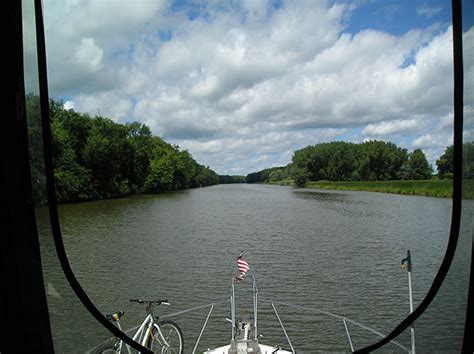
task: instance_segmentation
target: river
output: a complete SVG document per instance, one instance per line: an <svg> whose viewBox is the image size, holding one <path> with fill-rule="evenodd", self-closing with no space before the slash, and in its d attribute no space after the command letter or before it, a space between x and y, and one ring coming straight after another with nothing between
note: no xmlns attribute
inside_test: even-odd
<svg viewBox="0 0 474 354"><path fill-rule="evenodd" d="M413 196L405 196L365 192L339 192L298 189L288 187L238 184L217 186L159 195L149 195L60 206L61 229L69 260L81 284L102 312L124 310L123 324L125 328L135 326L144 316L143 307L129 302L130 298L168 299L173 306L156 309L162 315L228 298L231 278L237 274L236 258L242 248L258 285L261 297L335 313L360 322L386 334L406 316L409 310L407 271L400 269L400 262L409 248L413 259L413 293L415 306L420 303L429 288L443 257L449 233L452 200ZM46 210L40 209L38 215L44 272L56 352L84 352L108 336L107 332L87 313L68 286L59 268L48 227ZM415 325L418 352L459 352L463 333L470 258L471 225L465 221L454 263L439 296ZM350 350L342 322L333 318L283 306L276 306L294 347L300 353ZM216 308L201 341L200 350L227 344L230 338L229 309L227 305ZM262 302L259 307L259 328L265 344L289 347L269 305ZM190 353L209 309L202 310L173 318L183 330L186 351ZM251 314L251 282L248 278L237 285L238 311L245 317ZM353 325L349 325L355 349L376 341L376 336ZM474 207L472 201L464 201L464 220L472 220ZM397 338L403 345L410 347L409 331ZM381 351L398 351L398 347L390 344Z"/></svg>

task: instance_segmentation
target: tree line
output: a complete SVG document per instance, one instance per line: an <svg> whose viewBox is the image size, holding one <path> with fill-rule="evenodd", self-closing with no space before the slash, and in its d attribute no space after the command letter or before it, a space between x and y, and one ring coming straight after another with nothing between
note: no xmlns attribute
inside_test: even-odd
<svg viewBox="0 0 474 354"><path fill-rule="evenodd" d="M219 175L219 184L229 184L244 183L246 182L246 178L245 176L235 175Z"/></svg>
<svg viewBox="0 0 474 354"><path fill-rule="evenodd" d="M434 170L428 162L424 153L420 148L411 152L390 142L379 141L373 140L358 144L339 141L308 146L294 152L291 163L287 166L270 168L258 172L247 174L246 183L268 183L280 181L291 178L297 186L304 186L307 181L327 180L332 181L366 181L389 180L417 180L432 179ZM439 178L452 178L452 146L447 148L444 154L436 161ZM465 143L464 148L464 178L469 179L474 178L474 143Z"/></svg>
<svg viewBox="0 0 474 354"><path fill-rule="evenodd" d="M196 162L187 150L181 150L179 146L170 144L157 136L153 136L148 126L137 122L123 124L115 123L110 119L98 116L94 117L76 112L70 109L65 109L63 103L50 100L50 121L52 133L53 160L57 199L63 203L116 197L140 193L157 193L218 184L220 179L215 171ZM41 132L38 120L40 109L38 96L31 95L27 96L27 113L29 117L29 138L33 146L40 146ZM44 173L42 166L41 149L31 149L33 186L44 184ZM34 188L35 200L40 203L46 199L41 188Z"/></svg>

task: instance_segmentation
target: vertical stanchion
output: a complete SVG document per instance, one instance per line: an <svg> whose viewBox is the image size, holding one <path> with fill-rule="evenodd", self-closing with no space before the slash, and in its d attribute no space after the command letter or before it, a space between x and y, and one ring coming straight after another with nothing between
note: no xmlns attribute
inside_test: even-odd
<svg viewBox="0 0 474 354"><path fill-rule="evenodd" d="M253 284L253 301L254 309L253 307L254 317L254 340L258 340L258 289L256 283L255 277L252 274Z"/></svg>
<svg viewBox="0 0 474 354"><path fill-rule="evenodd" d="M408 271L409 292L410 304L410 313L414 312L413 311L413 301L412 288L411 275L411 271ZM415 346L415 331L413 325L410 327L411 335L412 353L414 354L416 353Z"/></svg>
<svg viewBox="0 0 474 354"><path fill-rule="evenodd" d="M349 343L351 350L352 354L354 351L354 349L352 341L350 334L350 333L347 326L346 320L347 319L343 318L343 322L346 332L346 333Z"/></svg>
<svg viewBox="0 0 474 354"><path fill-rule="evenodd" d="M235 340L235 330L236 326L235 319L235 290L234 283L235 279L233 276L231 286L231 312L232 332L232 340Z"/></svg>
<svg viewBox="0 0 474 354"><path fill-rule="evenodd" d="M271 305L273 309L279 323L283 331L289 345L290 345L292 353L296 353L289 337L284 326L278 313L275 306L273 301L271 301Z"/></svg>
<svg viewBox="0 0 474 354"><path fill-rule="evenodd" d="M202 327L199 335L196 342L192 352L192 354L195 354L196 352L200 341L208 322L215 307L215 305L214 303L212 304L206 319Z"/></svg>

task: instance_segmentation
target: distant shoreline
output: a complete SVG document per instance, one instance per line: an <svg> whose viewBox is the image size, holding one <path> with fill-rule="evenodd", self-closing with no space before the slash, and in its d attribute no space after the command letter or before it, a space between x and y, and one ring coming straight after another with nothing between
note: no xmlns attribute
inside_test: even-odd
<svg viewBox="0 0 474 354"><path fill-rule="evenodd" d="M316 189L340 190L377 192L406 195L414 195L447 198L452 198L452 180L445 179L441 180L437 179L432 180L401 180L379 181L342 181L338 182L328 181L311 181L306 183L305 188ZM464 184L464 190L463 197L467 199L474 199L474 180L467 180ZM293 180L284 180L272 183L273 184L288 186L294 186Z"/></svg>

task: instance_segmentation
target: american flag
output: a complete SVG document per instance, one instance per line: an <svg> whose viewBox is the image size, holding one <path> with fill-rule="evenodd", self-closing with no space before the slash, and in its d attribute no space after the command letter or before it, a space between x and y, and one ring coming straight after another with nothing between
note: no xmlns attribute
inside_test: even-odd
<svg viewBox="0 0 474 354"><path fill-rule="evenodd" d="M237 258L237 264L239 271L239 275L235 276L238 280L242 280L246 277L245 276L249 269L249 265L247 261L243 259L242 254Z"/></svg>

